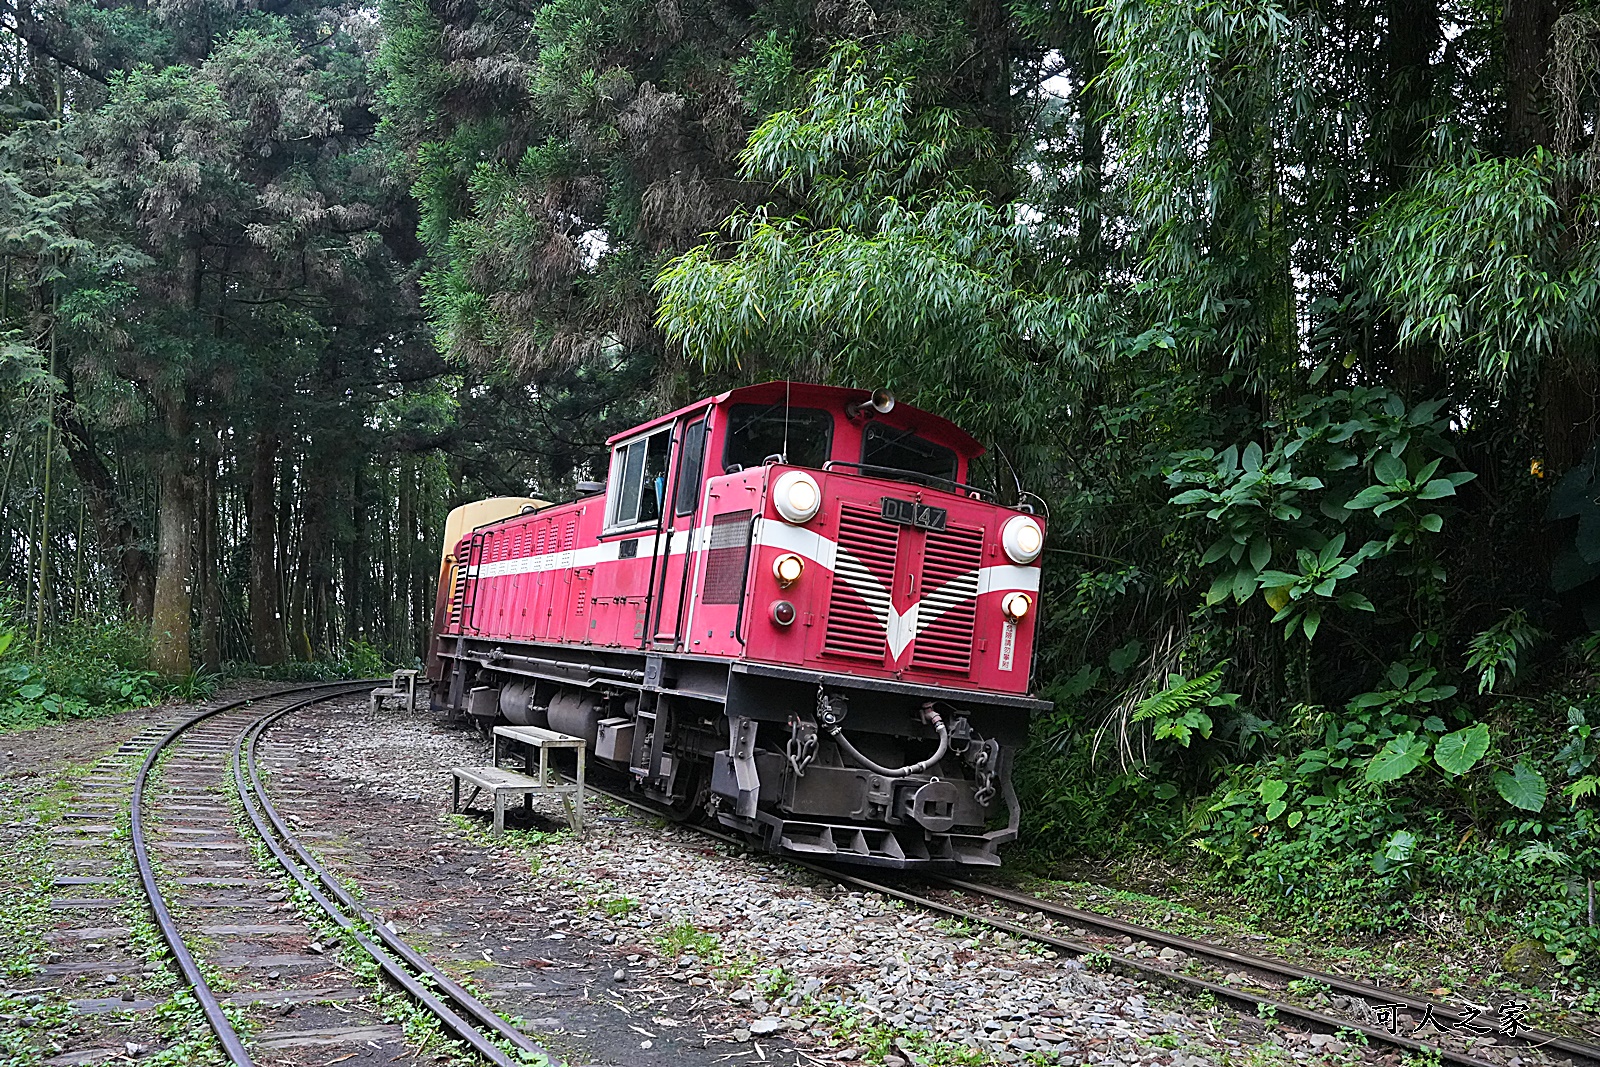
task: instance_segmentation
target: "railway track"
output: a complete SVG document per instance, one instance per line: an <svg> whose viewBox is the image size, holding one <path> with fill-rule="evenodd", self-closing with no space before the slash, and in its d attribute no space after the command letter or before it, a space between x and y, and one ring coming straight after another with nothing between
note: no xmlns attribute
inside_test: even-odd
<svg viewBox="0 0 1600 1067"><path fill-rule="evenodd" d="M296 931L303 945L310 927L293 928L259 914L289 906L250 894L268 883L251 879L255 860L221 860L258 842L326 924L336 925L383 974L438 1020L444 1031L489 1063L509 1067L545 1051L441 972L352 895L310 852L279 806L297 801L280 795L277 805L263 787L259 749L263 734L284 717L310 705L359 692L371 683L303 686L216 706L135 739L121 750L140 762L122 798L129 812L135 868L158 928L230 1062L245 1067L258 1043L282 1058L283 1034L241 1035L228 1011L251 1002L250 992L217 994L207 976L237 968L239 960L208 946L235 936L271 938ZM1269 1015L1313 1032L1362 1034L1366 1042L1460 1067L1505 1067L1514 1055L1530 1066L1537 1062L1600 1067L1600 1047L1566 1035L1524 1029L1485 1050L1420 1041L1364 1019L1322 1010L1282 994L1290 982L1315 982L1328 993L1395 1007L1391 1021L1411 1025L1424 1016L1453 1021L1459 1009L1333 974L1137 925L998 887L941 875L881 880L809 863L796 864L820 877L1081 957L1093 956L1110 968L1192 994L1205 993L1251 1014ZM112 765L102 761L85 800L82 818L109 819ZM1128 939L1155 948L1174 948L1194 962L1180 971L1169 962L1127 957L1119 951ZM254 919L197 922L185 916L241 909L255 909ZM594 792L656 816L660 810L589 783ZM236 832L235 791L254 837ZM743 847L745 841L706 827L696 828L716 840ZM286 972L307 962L303 957L272 956ZM77 886L111 881L93 876L61 880ZM1498 1020L1486 1010L1478 1020L1491 1028ZM166 896L169 890L184 894L175 908ZM306 1000L327 990L308 990Z"/></svg>
<svg viewBox="0 0 1600 1067"><path fill-rule="evenodd" d="M343 1042L372 1063L411 1058L397 1027L385 1025L382 1007L367 1011L367 1025L242 1034L233 1014L252 1002L280 1006L343 1001L334 1019L344 1023L362 1014L364 990L297 987L294 978L280 985L259 980L329 970L332 964L311 923L296 924L283 894L260 893L274 883L250 877L256 866L249 849L262 846L309 904L319 925L335 925L383 974L435 1018L445 1033L496 1067L515 1067L547 1052L444 973L359 902L310 852L264 789L257 749L262 734L281 718L313 704L366 691L373 681L301 686L213 706L178 722L156 737L152 731L123 747L123 753L139 757L139 744L148 743L125 795L137 883L180 974L230 1064L253 1067L255 1054L270 1052L274 1061L326 1062L328 1046ZM243 972L264 988L217 993L212 975ZM234 790L253 835L237 828ZM309 954L282 953L284 943L308 944ZM104 875L71 879L72 884L108 883ZM110 778L92 780L100 791L114 786ZM99 792L101 811L115 793ZM115 765L101 763L103 775Z"/></svg>
<svg viewBox="0 0 1600 1067"><path fill-rule="evenodd" d="M794 865L842 885L894 899L952 918L997 930L1080 958L1094 957L1121 972L1192 994L1206 994L1248 1012L1294 1022L1320 1034L1361 1034L1367 1042L1458 1067L1504 1067L1507 1059L1490 1059L1450 1045L1422 1042L1361 1018L1319 1010L1276 994L1290 982L1315 982L1337 994L1392 1008L1397 1031L1409 1013L1412 1024L1430 1016L1439 1021L1455 1021L1458 1009L1393 990L1125 922L1027 895L962 879L926 874L889 883L825 866L790 859ZM1495 1033L1498 1017L1486 1009L1474 1021L1495 1035L1497 1053L1536 1052L1548 1062L1583 1067L1600 1067L1600 1045L1524 1027L1514 1035ZM1108 952L1106 942L1126 938L1159 948L1172 948L1227 972L1255 977L1258 990ZM660 816L663 812L632 797L590 783L591 791L632 808ZM691 823L699 831L725 844L746 847L748 842L715 829ZM1011 918L973 907L963 897L1013 909ZM1042 922L1029 924L1019 920L1018 907L1034 913ZM1054 928L1056 920L1071 924L1071 937ZM1098 943L1085 939L1094 930L1105 940ZM954 900L930 895L929 889L950 894Z"/></svg>
<svg viewBox="0 0 1600 1067"><path fill-rule="evenodd" d="M1259 980L1263 988L1285 987L1292 982L1312 982L1326 988L1330 993L1394 1007L1397 1021L1409 1015L1413 1026L1430 1015L1447 1025L1460 1024L1460 1009L1396 990L1361 982L1340 974L1308 968L1136 924L1010 890L953 877L935 876L924 880L955 893L978 897L997 904L1026 908L1040 915L1070 923L1076 930L1093 931L1106 940L1128 939L1178 951L1208 963L1214 970L1245 974ZM1513 1041L1519 1046L1537 1048L1549 1055L1566 1055L1575 1063L1600 1064L1600 1045L1521 1025L1514 1036L1507 1033L1509 1022L1489 1005L1467 1005L1477 1012L1471 1021L1482 1030Z"/></svg>

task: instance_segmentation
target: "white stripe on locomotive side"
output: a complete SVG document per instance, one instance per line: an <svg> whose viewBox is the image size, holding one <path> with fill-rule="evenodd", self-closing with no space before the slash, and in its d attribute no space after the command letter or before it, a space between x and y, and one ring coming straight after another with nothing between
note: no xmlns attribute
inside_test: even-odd
<svg viewBox="0 0 1600 1067"><path fill-rule="evenodd" d="M497 561L479 565L474 576L481 579L586 567L621 560L620 547L625 538L584 548ZM757 518L752 537L753 546L795 552L831 572L836 570L838 544L811 530L781 522ZM1039 568L1000 564L980 568L977 593L980 597L990 592L1018 590L1037 593L1041 584ZM690 552L701 555L709 546L710 526L704 525L693 531L693 538L674 537L668 553L674 556ZM647 559L656 553L657 534L642 534L635 539L639 547L634 558Z"/></svg>
<svg viewBox="0 0 1600 1067"><path fill-rule="evenodd" d="M479 564L474 576L481 579L577 568L621 560L620 547L626 538L583 548ZM794 552L830 571L835 571L839 549L837 543L811 530L781 522L757 518L751 538L753 546ZM1017 566L1009 563L982 567L978 572L977 597L996 591L1018 590L1036 593L1040 587L1040 568ZM691 552L699 556L709 547L710 526L703 525L692 531L693 537L672 537L668 554L675 556ZM656 553L658 539L656 534L642 534L634 539L638 547L634 558L647 559Z"/></svg>

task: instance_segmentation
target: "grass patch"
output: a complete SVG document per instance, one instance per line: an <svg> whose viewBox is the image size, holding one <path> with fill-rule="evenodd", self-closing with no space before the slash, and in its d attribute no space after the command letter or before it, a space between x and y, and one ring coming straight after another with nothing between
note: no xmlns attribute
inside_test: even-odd
<svg viewBox="0 0 1600 1067"><path fill-rule="evenodd" d="M721 944L715 934L702 930L690 923L678 923L655 939L666 957L675 958L690 955L709 963L716 963L721 957Z"/></svg>
<svg viewBox="0 0 1600 1067"><path fill-rule="evenodd" d="M862 1057L871 1063L881 1063L891 1055L902 1056L909 1052L912 1062L940 1064L944 1067L984 1067L991 1062L989 1055L976 1046L936 1039L925 1031L896 1027L886 1020L869 1018L856 1008L842 1004L835 1000L823 1001L807 997L804 1007L839 1044L855 1046L862 1051Z"/></svg>

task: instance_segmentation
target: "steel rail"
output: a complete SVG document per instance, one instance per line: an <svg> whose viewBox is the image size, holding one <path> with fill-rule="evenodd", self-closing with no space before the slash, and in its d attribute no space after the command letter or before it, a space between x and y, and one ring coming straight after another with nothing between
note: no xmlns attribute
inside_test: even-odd
<svg viewBox="0 0 1600 1067"><path fill-rule="evenodd" d="M1323 1013L1272 997L1248 993L1233 987L1170 971L1137 959L1109 957L1109 967L1188 992L1200 991L1259 1014L1262 1008L1271 1009L1275 1016L1292 1018L1314 1030L1325 1033L1356 1032L1377 1043L1415 1054L1428 1054L1456 1067L1502 1067L1486 1060L1437 1045L1424 1044L1365 1023ZM932 898L785 855L789 863L828 880L909 903L923 909L995 929L1077 956L1104 955L1102 948L1022 926L997 917L943 903ZM599 795L653 815L662 814L658 808L635 798L615 793L588 782L586 788ZM749 847L749 841L694 823L683 823L705 835L728 844ZM1569 1054L1600 1065L1600 1048L1569 1041Z"/></svg>
<svg viewBox="0 0 1600 1067"><path fill-rule="evenodd" d="M1263 1007L1271 1009L1275 1017L1290 1017L1317 1031L1336 1034L1341 1031L1359 1032L1372 1041L1418 1054L1428 1053L1459 1067L1495 1067L1488 1061L1440 1046L1418 1042L1359 1021L1339 1018L1266 995L1251 994L1230 986L1171 971L1140 960L1113 956L1108 958L1109 967L1189 991L1198 990L1260 1014ZM980 924L1078 956L1104 955L1102 948L1028 928L1013 922L940 902L925 896L801 861L795 861L799 866L840 883L889 896L951 917Z"/></svg>
<svg viewBox="0 0 1600 1067"><path fill-rule="evenodd" d="M523 1034L423 956L354 897L333 874L316 861L278 813L260 779L255 750L263 733L285 715L326 698L314 698L262 715L235 743L232 760L235 783L253 826L282 868L382 969L484 1059L501 1067L526 1067L527 1060L510 1058L479 1029L480 1024L522 1051L556 1061L550 1052ZM423 983L434 985L479 1025L463 1018ZM361 928L357 919L384 945L380 948Z"/></svg>
<svg viewBox="0 0 1600 1067"><path fill-rule="evenodd" d="M1333 973L1316 970L1154 929L1026 894L943 875L925 875L923 879L960 891L1067 919L1085 927L1093 927L1219 961L1291 981L1308 980L1319 982L1342 994L1394 1004L1425 1015L1429 1010L1455 1012L1450 1006L1394 990L1370 985ZM1600 1047L1553 1033L1524 1027L1516 1035L1501 1035L1522 1044L1563 1052L1590 1062L1600 1063ZM1484 1012L1485 1017L1500 1018L1496 1012Z"/></svg>
<svg viewBox="0 0 1600 1067"><path fill-rule="evenodd" d="M236 1067L252 1067L253 1062L196 961L184 941L157 880L150 856L144 828L144 793L149 777L162 753L186 732L202 722L260 700L271 700L315 689L343 688L349 692L360 691L347 682L299 686L231 701L200 712L177 724L150 747L136 775L130 797L130 823L133 851L140 880L159 930L225 1053Z"/></svg>

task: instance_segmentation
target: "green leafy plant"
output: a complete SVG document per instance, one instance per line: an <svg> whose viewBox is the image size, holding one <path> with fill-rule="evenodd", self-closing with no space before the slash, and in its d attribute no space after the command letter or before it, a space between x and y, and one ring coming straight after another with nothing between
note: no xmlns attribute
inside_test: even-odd
<svg viewBox="0 0 1600 1067"><path fill-rule="evenodd" d="M1339 532L1316 553L1306 548L1295 551L1298 572L1267 570L1258 575L1259 585L1268 595L1268 603L1278 607L1273 622L1286 622L1286 634L1292 637L1298 627L1308 642L1314 638L1322 619L1322 609L1316 600L1335 600L1339 606L1348 610L1374 611L1374 607L1366 597L1358 593L1346 592L1335 598L1337 584L1356 575L1365 559L1378 553L1379 547L1373 541L1350 556L1342 555L1347 535ZM1287 603L1280 597L1271 594L1287 594Z"/></svg>
<svg viewBox="0 0 1600 1067"><path fill-rule="evenodd" d="M1502 679L1508 683L1515 678L1518 667L1518 657L1530 648L1540 636L1540 631L1532 625L1521 610L1509 609L1500 621L1471 639L1468 646L1467 666L1479 676L1478 693L1491 692Z"/></svg>
<svg viewBox="0 0 1600 1067"><path fill-rule="evenodd" d="M1408 408L1396 394L1366 388L1303 398L1282 423L1269 451L1255 441L1217 451L1206 449L1174 453L1167 468L1167 484L1179 489L1168 502L1211 531L1200 565L1220 565L1203 599L1209 608L1230 600L1242 606L1260 592L1287 633L1313 640L1330 605L1345 611L1374 612L1368 596L1341 586L1359 576L1364 564L1416 544L1421 536L1443 531L1443 515L1425 506L1452 496L1476 475L1466 471L1439 473L1449 452L1435 401ZM1344 550L1361 515L1371 536L1352 552ZM1436 563L1412 572L1437 578ZM1273 559L1283 559L1285 567L1272 568Z"/></svg>
<svg viewBox="0 0 1600 1067"><path fill-rule="evenodd" d="M18 629L3 624L11 609L0 601L0 730L28 728L56 721L109 714L150 705L162 696L154 673L143 666L148 651L139 634L131 628L111 622L79 622L53 630L37 657L28 653L17 639Z"/></svg>
<svg viewBox="0 0 1600 1067"><path fill-rule="evenodd" d="M1519 759L1510 772L1502 771L1496 773L1493 778L1495 789L1506 802L1516 808L1531 812L1538 812L1543 809L1548 793L1548 785L1545 778Z"/></svg>
<svg viewBox="0 0 1600 1067"><path fill-rule="evenodd" d="M1140 702L1129 719L1135 723L1150 722L1155 740L1172 739L1187 748L1194 736L1209 737L1215 724L1205 708L1235 707L1240 695L1219 691L1225 663L1193 679L1186 679L1180 674L1168 675L1166 688Z"/></svg>

